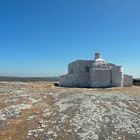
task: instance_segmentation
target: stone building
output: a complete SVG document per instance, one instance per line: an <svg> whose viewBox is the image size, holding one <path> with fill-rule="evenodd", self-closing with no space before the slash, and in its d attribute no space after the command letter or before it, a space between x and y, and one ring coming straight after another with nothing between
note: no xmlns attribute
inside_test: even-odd
<svg viewBox="0 0 140 140"><path fill-rule="evenodd" d="M59 85L61 86L68 87L115 87L128 86L132 86L133 79L132 76L124 74L123 72L123 68L114 64L105 62L101 57L100 53L95 53L95 57L94 60L77 60L73 62L68 65L68 74L60 76L60 81Z"/></svg>

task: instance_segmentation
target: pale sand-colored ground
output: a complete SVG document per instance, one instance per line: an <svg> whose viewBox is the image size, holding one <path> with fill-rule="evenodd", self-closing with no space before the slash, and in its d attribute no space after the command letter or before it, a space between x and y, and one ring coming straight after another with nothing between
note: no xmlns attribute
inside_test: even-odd
<svg viewBox="0 0 140 140"><path fill-rule="evenodd" d="M139 140L140 138L140 87L136 86L123 88L89 89L91 88L70 88L56 87L50 82L31 82L27 83L17 82L0 82L0 140Z"/></svg>

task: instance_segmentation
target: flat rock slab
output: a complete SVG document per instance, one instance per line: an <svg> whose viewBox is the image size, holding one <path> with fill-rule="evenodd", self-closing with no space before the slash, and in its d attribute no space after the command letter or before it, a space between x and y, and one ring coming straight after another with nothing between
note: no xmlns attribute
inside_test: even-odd
<svg viewBox="0 0 140 140"><path fill-rule="evenodd" d="M5 140L16 140L14 139L23 140L139 140L140 138L140 87L126 88L94 89L62 88L53 86L53 84L48 82L23 83L17 82L1 82L0 85L0 139Z"/></svg>

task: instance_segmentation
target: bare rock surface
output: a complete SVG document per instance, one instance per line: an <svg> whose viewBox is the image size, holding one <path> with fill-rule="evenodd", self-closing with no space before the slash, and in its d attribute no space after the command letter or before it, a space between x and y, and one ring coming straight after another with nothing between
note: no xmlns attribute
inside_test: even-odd
<svg viewBox="0 0 140 140"><path fill-rule="evenodd" d="M0 82L0 140L66 140L140 140L140 87L136 86L129 88L88 89L84 88L69 88L55 87L53 83L47 82L30 82L26 83L18 82Z"/></svg>

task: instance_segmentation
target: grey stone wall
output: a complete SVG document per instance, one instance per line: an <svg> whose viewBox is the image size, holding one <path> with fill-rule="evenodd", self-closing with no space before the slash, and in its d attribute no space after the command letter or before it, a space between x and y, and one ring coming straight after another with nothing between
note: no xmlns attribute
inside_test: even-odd
<svg viewBox="0 0 140 140"><path fill-rule="evenodd" d="M62 75L60 76L60 80L59 84L60 86L69 87L77 87L78 85L78 75L76 74L65 74L67 75Z"/></svg>
<svg viewBox="0 0 140 140"><path fill-rule="evenodd" d="M109 87L110 85L110 70L105 69L107 70L102 69L96 70L93 69L91 72L90 76L91 80L90 87Z"/></svg>
<svg viewBox="0 0 140 140"><path fill-rule="evenodd" d="M123 77L123 86L126 87L131 87L133 83L133 77L129 75L124 74Z"/></svg>
<svg viewBox="0 0 140 140"><path fill-rule="evenodd" d="M113 66L112 69L112 75L111 73L112 77L111 78L112 86L119 86L117 87L122 86L123 86L123 71L121 66Z"/></svg>
<svg viewBox="0 0 140 140"><path fill-rule="evenodd" d="M68 74L78 73L78 61L75 61L69 64L68 65Z"/></svg>
<svg viewBox="0 0 140 140"><path fill-rule="evenodd" d="M93 61L87 61L81 60L83 61L78 61L78 79L79 87L89 87L90 85L90 73L92 62Z"/></svg>
<svg viewBox="0 0 140 140"><path fill-rule="evenodd" d="M68 73L71 74L72 74L72 73L77 75L77 81L76 79L77 83L77 87L89 87L90 85L90 79L89 75L90 77L90 73L92 62L93 61L88 60L90 61L86 60L78 60L74 62L69 64L68 67Z"/></svg>

